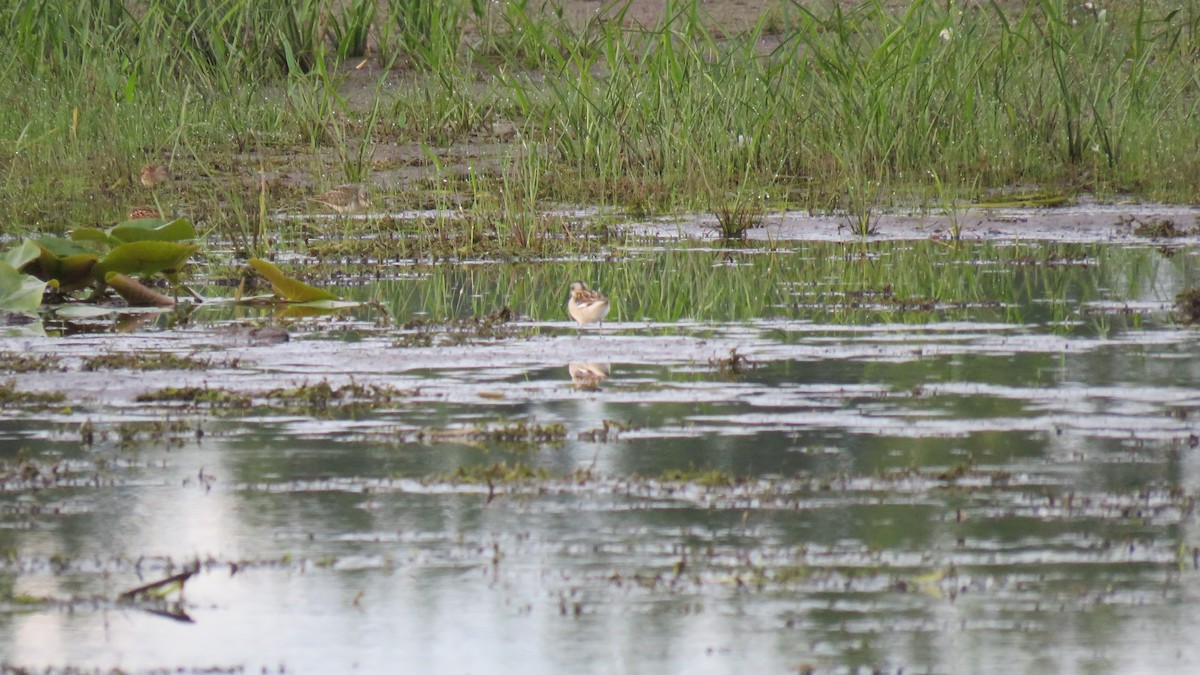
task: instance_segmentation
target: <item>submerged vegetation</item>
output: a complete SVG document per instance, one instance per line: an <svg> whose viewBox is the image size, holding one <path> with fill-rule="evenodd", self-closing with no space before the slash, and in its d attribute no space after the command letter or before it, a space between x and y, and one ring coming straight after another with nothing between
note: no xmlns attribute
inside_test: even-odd
<svg viewBox="0 0 1200 675"><path fill-rule="evenodd" d="M414 394L386 385L350 383L336 388L325 380L314 384L305 383L291 388L277 388L260 392L242 392L216 387L203 386L169 387L141 394L136 399L138 403L151 404L177 403L192 407L203 407L213 411L222 410L255 414L268 410L301 413L318 417L337 415L356 417L378 408L391 406Z"/></svg>
<svg viewBox="0 0 1200 675"><path fill-rule="evenodd" d="M86 358L80 368L85 371L91 371L115 369L146 370L205 370L219 366L210 360L196 358L196 356L176 354L168 352L143 352L113 352L100 354ZM236 360L226 365L236 367Z"/></svg>
<svg viewBox="0 0 1200 675"><path fill-rule="evenodd" d="M42 354L34 355L24 354L8 351L0 351L0 371L11 373L27 373L57 371L64 370L60 358L53 354Z"/></svg>
<svg viewBox="0 0 1200 675"><path fill-rule="evenodd" d="M1191 288L1180 291L1176 296L1175 303L1178 317L1181 322L1187 324L1191 324L1200 323L1200 289L1194 288Z"/></svg>
<svg viewBox="0 0 1200 675"><path fill-rule="evenodd" d="M192 2L188 0L82 3L51 1L16 4L0 12L0 35L13 57L0 74L6 95L0 110L0 216L3 232L58 231L86 223L122 221L129 207L152 200L167 213L187 214L205 236L219 236L251 255L300 239L301 231L271 216L340 181L372 183L383 207L465 210L467 217L420 227L469 233L450 249L492 256L478 237L496 237L500 250L537 251L534 243L576 234L562 223L537 215L548 203L607 203L637 214L696 208L717 213L723 234L738 237L763 208L792 207L846 212L855 231L870 232L875 207L898 203L952 203L1015 185L1042 185L1059 192L1133 193L1147 197L1192 202L1200 193L1200 167L1195 152L1200 11L1153 0L1104 7L1056 0L981 5L923 0L895 9L877 1L858 5L779 2L747 26L717 26L694 0L668 1L657 21L634 22L627 3L609 2L585 17L551 3L413 2ZM177 179L147 190L136 177L146 163L164 163Z"/></svg>
<svg viewBox="0 0 1200 675"><path fill-rule="evenodd" d="M0 380L0 405L9 406L43 406L63 403L66 399L65 395L60 392L31 392L18 389L15 379Z"/></svg>

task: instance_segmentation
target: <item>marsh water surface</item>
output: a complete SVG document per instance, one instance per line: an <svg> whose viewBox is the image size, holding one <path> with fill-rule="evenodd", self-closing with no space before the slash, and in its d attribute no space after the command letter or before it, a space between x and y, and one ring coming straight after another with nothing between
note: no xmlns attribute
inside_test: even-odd
<svg viewBox="0 0 1200 675"><path fill-rule="evenodd" d="M0 341L11 400L0 416L0 619L0 659L22 667L283 669L289 672L840 672L1185 672L1200 668L1196 504L1200 483L1200 332L1176 324L1171 307L1177 290L1196 282L1196 248L1094 243L774 242L737 246L655 244L612 250L606 260L395 268L376 279L334 289L369 304L331 315L297 318L220 302L229 286L202 289L212 300L186 316L46 320L46 337L20 326ZM565 292L570 279L582 278L614 298L608 323L579 329L565 320ZM120 597L128 590L191 569L181 593ZM267 323L286 325L291 339L252 328Z"/></svg>

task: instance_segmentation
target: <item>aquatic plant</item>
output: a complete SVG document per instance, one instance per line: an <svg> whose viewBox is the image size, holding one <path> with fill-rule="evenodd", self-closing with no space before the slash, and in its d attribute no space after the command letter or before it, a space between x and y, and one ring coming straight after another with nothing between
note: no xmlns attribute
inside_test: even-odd
<svg viewBox="0 0 1200 675"><path fill-rule="evenodd" d="M42 250L33 242L25 240L22 244L6 251L0 257L0 310L11 312L29 312L37 309L40 305L48 281L40 279L33 275L22 272L22 268L40 257Z"/></svg>
<svg viewBox="0 0 1200 675"><path fill-rule="evenodd" d="M151 218L124 222L106 230L95 228L80 228L72 232L71 238L45 237L34 240L26 239L18 246L5 254L5 266L15 271L35 278L63 292L69 292L90 287L102 290L115 279L124 291L138 293L137 284L123 277L130 275L148 276L161 274L177 285L188 258L199 249L198 245L188 243L195 235L192 225L183 219L168 220ZM8 294L7 307L14 307L16 303L32 301L29 295L35 289L33 283L5 277L19 289L24 289L25 295Z"/></svg>
<svg viewBox="0 0 1200 675"><path fill-rule="evenodd" d="M1183 323L1192 324L1200 322L1200 289L1194 288L1190 288L1181 291L1176 295L1175 304L1178 316Z"/></svg>
<svg viewBox="0 0 1200 675"><path fill-rule="evenodd" d="M250 259L247 263L269 281L277 295L289 302L302 303L337 299L336 295L326 290L314 287L288 276L272 263L261 259Z"/></svg>

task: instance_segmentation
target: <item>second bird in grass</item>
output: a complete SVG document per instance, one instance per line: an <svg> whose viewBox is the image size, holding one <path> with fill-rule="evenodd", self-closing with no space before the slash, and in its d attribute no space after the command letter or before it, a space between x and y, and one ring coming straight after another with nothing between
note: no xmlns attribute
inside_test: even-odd
<svg viewBox="0 0 1200 675"><path fill-rule="evenodd" d="M370 207L370 203L368 193L365 187L356 185L341 185L323 194L311 198L312 200L330 207L339 214L352 214L364 212Z"/></svg>
<svg viewBox="0 0 1200 675"><path fill-rule="evenodd" d="M133 220L153 218L165 218L165 216L158 207L144 206L139 206L130 210L128 219Z"/></svg>
<svg viewBox="0 0 1200 675"><path fill-rule="evenodd" d="M171 176L169 170L165 166L158 164L150 164L143 167L140 172L140 181L146 188L154 189L170 180Z"/></svg>
<svg viewBox="0 0 1200 675"><path fill-rule="evenodd" d="M569 297L567 305L568 314L581 325L602 322L610 310L610 301L599 292L589 289L585 283L577 281L571 284Z"/></svg>

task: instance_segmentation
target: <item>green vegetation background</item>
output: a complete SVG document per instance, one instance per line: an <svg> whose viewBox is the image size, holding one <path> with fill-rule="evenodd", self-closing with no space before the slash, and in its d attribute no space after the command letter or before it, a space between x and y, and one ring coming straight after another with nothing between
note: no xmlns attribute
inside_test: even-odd
<svg viewBox="0 0 1200 675"><path fill-rule="evenodd" d="M1200 193L1200 125L1196 125L1200 8L1152 0L1114 5L1044 0L1021 4L918 1L902 7L779 2L748 30L732 34L706 20L697 0L668 2L660 24L636 25L621 2L606 3L591 20L574 20L551 3L393 0L188 0L108 1L24 0L0 9L0 88L0 233L55 232L85 224L119 222L130 207L149 200L136 175L146 162L166 162L179 179L164 196L206 231L247 239L270 227L264 215L338 182L367 182L395 208L450 203L512 219L544 203L615 204L637 213L786 207L863 212L880 205L952 202L1007 188L1026 186L1192 203ZM510 222L517 235L530 229Z"/></svg>

